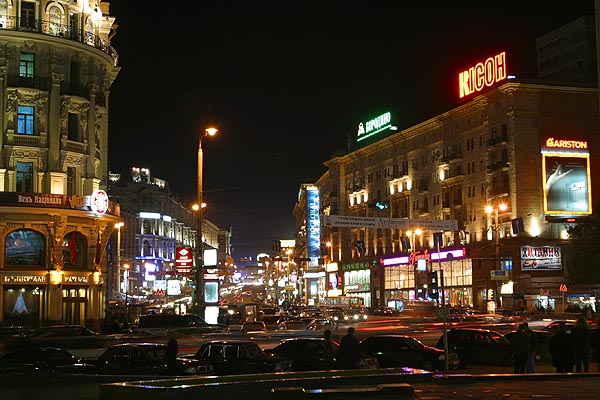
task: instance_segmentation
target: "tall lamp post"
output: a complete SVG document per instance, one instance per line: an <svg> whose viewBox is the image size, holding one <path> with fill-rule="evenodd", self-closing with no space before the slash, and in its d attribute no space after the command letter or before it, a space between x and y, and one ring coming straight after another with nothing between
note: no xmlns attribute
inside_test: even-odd
<svg viewBox="0 0 600 400"><path fill-rule="evenodd" d="M202 225L203 215L202 211L203 205L203 160L202 137L213 136L219 131L213 127L207 127L200 135L198 145L197 168L197 204L195 208L197 212L196 251L196 259L195 282L196 286L194 296L194 306L195 312L204 318L205 314L204 287L203 254L203 240Z"/></svg>
<svg viewBox="0 0 600 400"><path fill-rule="evenodd" d="M122 267L124 271L123 272L124 287L125 299L125 322L129 327L129 310L128 299L129 275L129 271L130 267L129 264L124 264Z"/></svg>
<svg viewBox="0 0 600 400"><path fill-rule="evenodd" d="M498 270L502 270L500 254L499 219L499 211L503 212L507 210L507 204L502 203L495 207L487 205L485 209L486 213L489 214L494 213L494 229L493 227L495 238L495 256L496 266ZM500 297L496 287L496 296L498 300Z"/></svg>
<svg viewBox="0 0 600 400"><path fill-rule="evenodd" d="M112 273L116 276L110 276L108 280L109 280L110 284L108 286L109 293L107 293L107 298L114 298L113 296L112 289L115 288L120 291L119 287L120 274L116 272L118 272L121 267L121 229L124 225L124 222L119 222L114 225L117 230L117 234L116 263L117 267L113 268L115 272Z"/></svg>

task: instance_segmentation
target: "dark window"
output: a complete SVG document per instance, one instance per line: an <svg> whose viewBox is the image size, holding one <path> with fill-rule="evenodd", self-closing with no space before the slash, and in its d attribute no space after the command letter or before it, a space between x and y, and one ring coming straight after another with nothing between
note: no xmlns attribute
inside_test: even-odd
<svg viewBox="0 0 600 400"><path fill-rule="evenodd" d="M27 162L17 162L16 171L16 191L29 193L33 192L33 163Z"/></svg>
<svg viewBox="0 0 600 400"><path fill-rule="evenodd" d="M67 129L68 139L69 140L74 141L78 141L80 140L79 135L79 115L75 113L68 113Z"/></svg>
<svg viewBox="0 0 600 400"><path fill-rule="evenodd" d="M76 187L77 187L76 182L77 182L76 177L76 168L74 167L67 167L67 195L75 195L77 194Z"/></svg>
<svg viewBox="0 0 600 400"><path fill-rule="evenodd" d="M21 5L20 20L20 26L24 28L29 28L31 29L35 28L35 2L27 2L23 1L19 4Z"/></svg>

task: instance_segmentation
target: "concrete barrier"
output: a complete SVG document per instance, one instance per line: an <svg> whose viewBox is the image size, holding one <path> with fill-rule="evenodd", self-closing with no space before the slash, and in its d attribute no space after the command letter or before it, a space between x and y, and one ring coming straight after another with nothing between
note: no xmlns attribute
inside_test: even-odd
<svg viewBox="0 0 600 400"><path fill-rule="evenodd" d="M374 387L378 388L376 394L380 396L394 390L398 391L401 387L387 387L390 385L417 382L431 382L431 373L424 371L406 368L402 369L354 370L294 372L248 375L238 375L215 377L199 377L149 381L117 383L99 385L99 400L181 400L193 398L209 398L221 400L264 400L272 397L284 387L300 388L313 398L321 393L333 396L348 388L365 388L363 394L367 393ZM408 390L403 386L403 390Z"/></svg>

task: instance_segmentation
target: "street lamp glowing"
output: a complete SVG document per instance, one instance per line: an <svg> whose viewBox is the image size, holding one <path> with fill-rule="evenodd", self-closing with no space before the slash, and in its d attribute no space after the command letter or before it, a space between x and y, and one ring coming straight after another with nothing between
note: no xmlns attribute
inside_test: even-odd
<svg viewBox="0 0 600 400"><path fill-rule="evenodd" d="M205 131L206 135L210 136L214 136L217 132L218 134L218 129L214 127L209 127L205 129Z"/></svg>

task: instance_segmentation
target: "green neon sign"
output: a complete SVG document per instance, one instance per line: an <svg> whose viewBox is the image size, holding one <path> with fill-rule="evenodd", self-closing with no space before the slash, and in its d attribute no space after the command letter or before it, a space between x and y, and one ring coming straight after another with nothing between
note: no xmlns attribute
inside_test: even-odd
<svg viewBox="0 0 600 400"><path fill-rule="evenodd" d="M391 112L387 112L383 114L366 122L367 123L360 122L358 126L357 141L360 141L372 136L380 132L388 129L392 127L391 120Z"/></svg>

